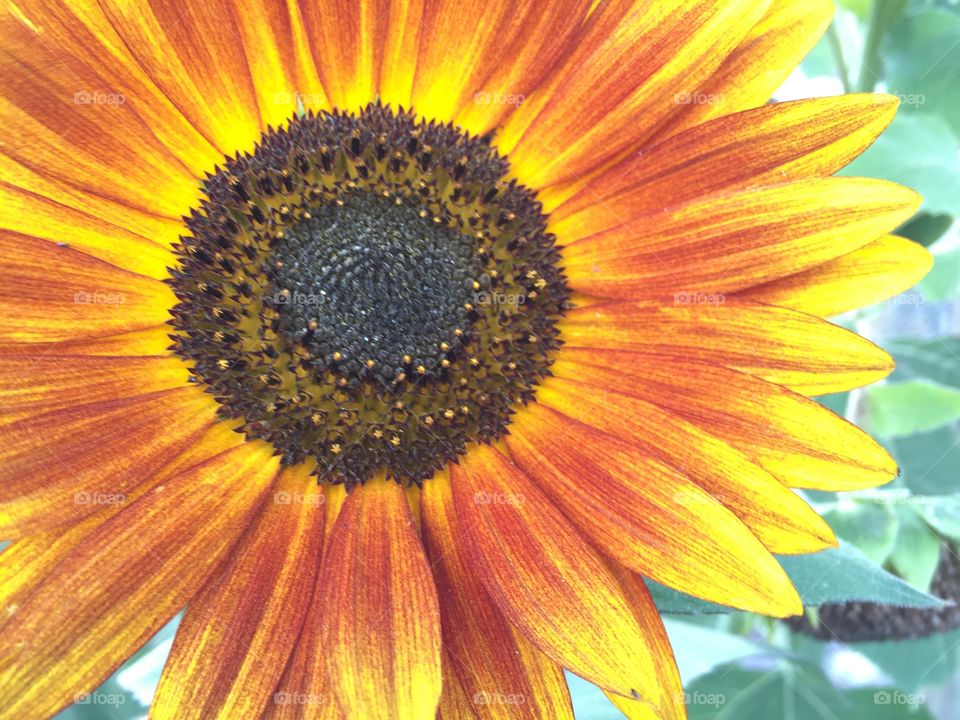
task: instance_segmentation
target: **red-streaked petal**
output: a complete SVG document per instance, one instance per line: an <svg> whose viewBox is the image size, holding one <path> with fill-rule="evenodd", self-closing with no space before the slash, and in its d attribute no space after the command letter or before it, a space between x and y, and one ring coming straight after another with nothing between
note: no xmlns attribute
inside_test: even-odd
<svg viewBox="0 0 960 720"><path fill-rule="evenodd" d="M929 272L933 264L933 257L924 247L907 239L891 235L879 239L852 252L805 271L741 291L739 296L753 301L792 308L810 314L826 317L869 305L893 296L911 287Z"/></svg>
<svg viewBox="0 0 960 720"><path fill-rule="evenodd" d="M627 440L643 453L677 470L733 511L770 551L779 554L798 554L814 552L836 545L836 538L828 525L805 501L744 454L688 421L644 399L629 396L610 389L598 396L596 386L553 376L538 387L537 398L540 403L582 423ZM682 489L677 489L677 501L688 504L694 516L699 512L698 497L685 498Z"/></svg>
<svg viewBox="0 0 960 720"><path fill-rule="evenodd" d="M4 427L4 442L0 450L0 535L8 537L73 522L94 512L109 498L123 499L136 487L145 482L186 448L215 420L215 404L212 398L193 386L124 399L105 401L57 410L11 423Z"/></svg>
<svg viewBox="0 0 960 720"><path fill-rule="evenodd" d="M918 207L921 199L910 189L884 181L853 178L824 178L742 191L636 217L626 224L577 241L563 249L564 265L573 290L601 297L629 300L644 297L673 298L674 293L693 292L704 295L731 293L804 271L859 248L903 223Z"/></svg>
<svg viewBox="0 0 960 720"><path fill-rule="evenodd" d="M226 564L193 599L179 627L151 707L151 718L223 718L256 717L265 709L300 636L300 629L312 596L321 558L324 513L322 489L310 474L310 466L303 464L280 472L269 500Z"/></svg>
<svg viewBox="0 0 960 720"><path fill-rule="evenodd" d="M324 556L320 585L321 608L325 618L320 631L320 641L329 682L347 717L374 720L434 718L441 691L440 622L436 588L402 488L394 481L375 478L351 490L334 524Z"/></svg>
<svg viewBox="0 0 960 720"><path fill-rule="evenodd" d="M178 359L170 356L148 357L106 357L96 358L80 355L45 354L41 352L31 357L7 357L0 353L0 421L6 422L74 406L120 399L186 386L190 376L184 363Z"/></svg>
<svg viewBox="0 0 960 720"><path fill-rule="evenodd" d="M720 192L729 192L751 186L778 184L805 178L828 176L839 170L868 147L891 121L898 102L887 95L862 94L778 103L718 118L667 139L640 153L631 154L585 182L583 188L550 213L551 228L564 244L624 224L635 217Z"/></svg>
<svg viewBox="0 0 960 720"><path fill-rule="evenodd" d="M534 403L517 414L506 442L517 465L526 472L601 551L633 570L679 590L718 603L775 616L800 613L800 600L783 570L751 531L723 504L680 472L645 455L625 442Z"/></svg>
<svg viewBox="0 0 960 720"><path fill-rule="evenodd" d="M678 110L675 94L698 87L735 47L763 12L765 3L728 3L711 0L671 0L657 3L613 2L601 5L592 13L576 46L537 91L506 122L498 144L509 155L516 175L525 185L541 188L577 177L642 144L656 128ZM638 37L643 39L643 52L636 53Z"/></svg>
<svg viewBox="0 0 960 720"><path fill-rule="evenodd" d="M123 270L84 253L46 241L0 230L0 251L5 259L0 269L0 338L5 342L38 342L90 338L143 329L165 323L169 318L168 310L177 302L173 292L162 282Z"/></svg>
<svg viewBox="0 0 960 720"><path fill-rule="evenodd" d="M717 116L763 105L797 67L827 29L833 15L834 3L829 0L773 0L760 20L754 25L734 51L729 54L706 82L701 85L674 122L663 128L664 134L677 132Z"/></svg>
<svg viewBox="0 0 960 720"><path fill-rule="evenodd" d="M660 651L654 657L657 667L657 678L663 688L663 702L658 711L654 711L650 706L632 699L607 692L607 696L616 707L630 720L687 720L685 696L678 668L658 610L642 578L621 567L615 567L621 583L631 602L636 616L647 635L656 639L655 645Z"/></svg>
<svg viewBox="0 0 960 720"><path fill-rule="evenodd" d="M321 641L322 626L326 621L321 604L322 587L326 581L322 574L318 573L313 594L308 606L306 616L299 633L299 639L288 662L281 679L271 697L262 720L343 720L344 716L327 678L324 666L326 650ZM327 485L323 488L325 518L324 523L323 542L327 543L333 526L345 499L345 493L342 485Z"/></svg>
<svg viewBox="0 0 960 720"><path fill-rule="evenodd" d="M535 650L523 648L527 641L517 637L488 594L470 559L468 550L457 531L454 502L448 472L444 470L423 485L421 500L425 543L439 595L444 647L458 681L478 717L502 720L514 718L573 720L572 708L561 668Z"/></svg>
<svg viewBox="0 0 960 720"><path fill-rule="evenodd" d="M246 440L227 423L216 423L146 483L140 484L122 499L115 496L102 496L104 500L117 500L98 504L98 510L74 524L31 533L14 541L3 553L3 561L0 565L0 607L18 607L36 590L55 567L104 522L154 487L194 466L207 461L225 451L241 444ZM10 616L0 616L1 626Z"/></svg>
<svg viewBox="0 0 960 720"><path fill-rule="evenodd" d="M424 117L447 122L452 121L469 132L480 135L495 129L538 85L562 54L570 51L591 4L587 0L439 0L425 3L418 56L411 97L412 107Z"/></svg>
<svg viewBox="0 0 960 720"><path fill-rule="evenodd" d="M737 369L810 395L838 392L869 384L883 378L893 370L893 361L886 352L856 334L818 318L788 309L762 305L718 294L704 293L692 289L676 293L672 306L650 302L617 302L578 308L570 311L558 324L566 346L610 350L626 350L672 358L680 365L686 360Z"/></svg>
<svg viewBox="0 0 960 720"><path fill-rule="evenodd" d="M461 544L467 544L475 567L489 593L508 620L554 661L606 689L659 706L661 695L649 641L634 618L626 597L607 565L547 496L502 454L487 445L473 446L459 464L450 468Z"/></svg>
<svg viewBox="0 0 960 720"><path fill-rule="evenodd" d="M0 704L11 716L29 720L48 717L75 700L78 693L91 691L171 618L193 596L248 527L272 483L278 464L269 445L249 442L186 471L150 491L99 527L52 571L0 631Z"/></svg>
<svg viewBox="0 0 960 720"><path fill-rule="evenodd" d="M577 348L567 348L551 369L556 375L645 399L687 420L741 451L789 486L829 490L849 490L876 486L892 479L897 471L896 463L883 448L859 428L815 402L780 386L743 373L691 359L685 360L626 352Z"/></svg>

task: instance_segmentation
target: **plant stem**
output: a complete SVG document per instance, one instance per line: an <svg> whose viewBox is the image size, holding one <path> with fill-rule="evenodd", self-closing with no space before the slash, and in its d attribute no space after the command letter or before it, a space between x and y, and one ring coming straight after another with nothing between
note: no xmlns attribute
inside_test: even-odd
<svg viewBox="0 0 960 720"><path fill-rule="evenodd" d="M838 31L835 22L832 22L827 29L827 38L835 66L836 72L841 81L844 93L848 93L852 92L852 88L849 77L848 69L843 54L843 50Z"/></svg>

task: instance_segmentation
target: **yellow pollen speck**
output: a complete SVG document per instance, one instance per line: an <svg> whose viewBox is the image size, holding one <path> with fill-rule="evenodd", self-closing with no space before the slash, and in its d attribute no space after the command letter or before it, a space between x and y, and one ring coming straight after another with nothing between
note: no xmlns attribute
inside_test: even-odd
<svg viewBox="0 0 960 720"><path fill-rule="evenodd" d="M400 445L400 438L396 436L392 436L390 439L390 443L395 447Z"/></svg>

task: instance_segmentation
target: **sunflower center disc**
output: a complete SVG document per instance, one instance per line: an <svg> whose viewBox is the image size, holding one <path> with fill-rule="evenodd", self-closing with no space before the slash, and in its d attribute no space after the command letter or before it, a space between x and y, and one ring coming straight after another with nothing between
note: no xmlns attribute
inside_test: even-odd
<svg viewBox="0 0 960 720"><path fill-rule="evenodd" d="M281 327L289 340L302 343L317 359L315 365L329 363L337 351L345 357L338 366L345 375L356 379L372 368L371 377L386 385L405 370L404 356L435 375L445 356L440 346L459 344L455 332L471 324L465 307L475 294L472 284L482 271L472 240L447 227L420 216L415 208L365 193L348 198L342 206L324 205L286 234L273 253L280 264L273 282L282 289L277 299L281 306Z"/></svg>
<svg viewBox="0 0 960 720"><path fill-rule="evenodd" d="M464 452L469 442L494 440L503 432L516 405L531 401L558 345L556 323L568 306L568 293L555 244L535 194L506 178L508 165L485 138L472 137L452 126L417 121L413 115L372 104L358 114L324 113L295 118L286 128L264 134L254 152L229 160L205 181L203 201L192 211L177 251L179 262L168 281L180 302L173 309L173 353L187 361L197 381L218 400L223 418L239 419L248 438L269 441L288 465L314 459L320 480L355 484L383 471L401 482L419 483Z"/></svg>

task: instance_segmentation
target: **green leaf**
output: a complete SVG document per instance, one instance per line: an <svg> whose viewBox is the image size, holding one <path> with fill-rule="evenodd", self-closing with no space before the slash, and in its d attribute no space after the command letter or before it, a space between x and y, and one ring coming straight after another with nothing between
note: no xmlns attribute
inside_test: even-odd
<svg viewBox="0 0 960 720"><path fill-rule="evenodd" d="M912 240L924 246L928 247L945 234L953 222L953 218L948 214L934 214L922 212L917 215L911 220L899 228L895 233Z"/></svg>
<svg viewBox="0 0 960 720"><path fill-rule="evenodd" d="M917 589L927 592L938 565L941 551L941 540L919 517L913 506L900 506L896 507L899 523L895 546L889 557L889 564L897 574Z"/></svg>
<svg viewBox="0 0 960 720"><path fill-rule="evenodd" d="M867 388L869 426L878 434L885 437L897 437L910 435L935 429L960 418L960 389L938 384L927 380L913 380L907 382L879 385Z"/></svg>
<svg viewBox="0 0 960 720"><path fill-rule="evenodd" d="M893 356L897 363L895 371L890 377L890 381L901 381L909 379L925 378L941 384L960 388L960 338L939 338L931 341L892 341L885 343L885 347Z"/></svg>
<svg viewBox="0 0 960 720"><path fill-rule="evenodd" d="M888 86L892 93L913 98L916 102L902 104L902 111L906 114L917 112L941 115L960 135L960 94L956 90L956 80L960 75L960 14L956 8L948 9L944 7L917 12L896 24L889 33L885 54Z"/></svg>
<svg viewBox="0 0 960 720"><path fill-rule="evenodd" d="M790 718L798 720L932 720L932 715L922 706L923 698L891 689L864 689L843 691L835 688L819 668L804 662L792 662L782 657L772 657L762 662L752 662L750 668L740 664L726 665L690 684L686 690L690 720L741 720L745 718Z"/></svg>
<svg viewBox="0 0 960 720"><path fill-rule="evenodd" d="M938 497L918 498L916 506L924 520L941 535L956 541L960 541L960 496L950 496L948 497Z"/></svg>
<svg viewBox="0 0 960 720"><path fill-rule="evenodd" d="M949 495L960 491L960 475L956 470L960 465L960 422L930 432L893 440L888 443L888 447L901 468L902 480L914 495Z"/></svg>
<svg viewBox="0 0 960 720"><path fill-rule="evenodd" d="M902 642L876 642L852 644L853 649L867 657L895 681L897 686L906 692L914 692L920 688L944 682L954 674L960 666L960 629L936 635Z"/></svg>
<svg viewBox="0 0 960 720"><path fill-rule="evenodd" d="M779 560L795 585L805 605L815 606L830 602L865 601L910 607L940 607L944 604L941 600L920 591L873 563L849 543L841 543L840 547L800 556L777 556ZM729 608L686 595L652 581L648 581L651 593L659 609L665 613L696 614L730 612Z"/></svg>
<svg viewBox="0 0 960 720"><path fill-rule="evenodd" d="M763 651L761 647L741 636L707 627L703 627L683 621L665 617L664 622L678 665L681 669L685 684L697 677L706 674L718 666L740 658L755 655Z"/></svg>
<svg viewBox="0 0 960 720"><path fill-rule="evenodd" d="M842 497L834 506L822 513L823 517L833 529L838 537L856 546L865 556L878 565L882 565L894 548L898 529L898 519L895 510L889 505L858 501Z"/></svg>
<svg viewBox="0 0 960 720"><path fill-rule="evenodd" d="M960 169L957 164L960 147L957 137L943 118L929 113L899 113L889 127L871 147L838 174L845 175L884 178L916 189L924 198L923 209L928 212L955 215L957 211L957 198L960 194Z"/></svg>
<svg viewBox="0 0 960 720"><path fill-rule="evenodd" d="M948 251L936 252L934 264L928 275L924 277L916 287L930 300L935 301L950 300L960 296L960 247Z"/></svg>

